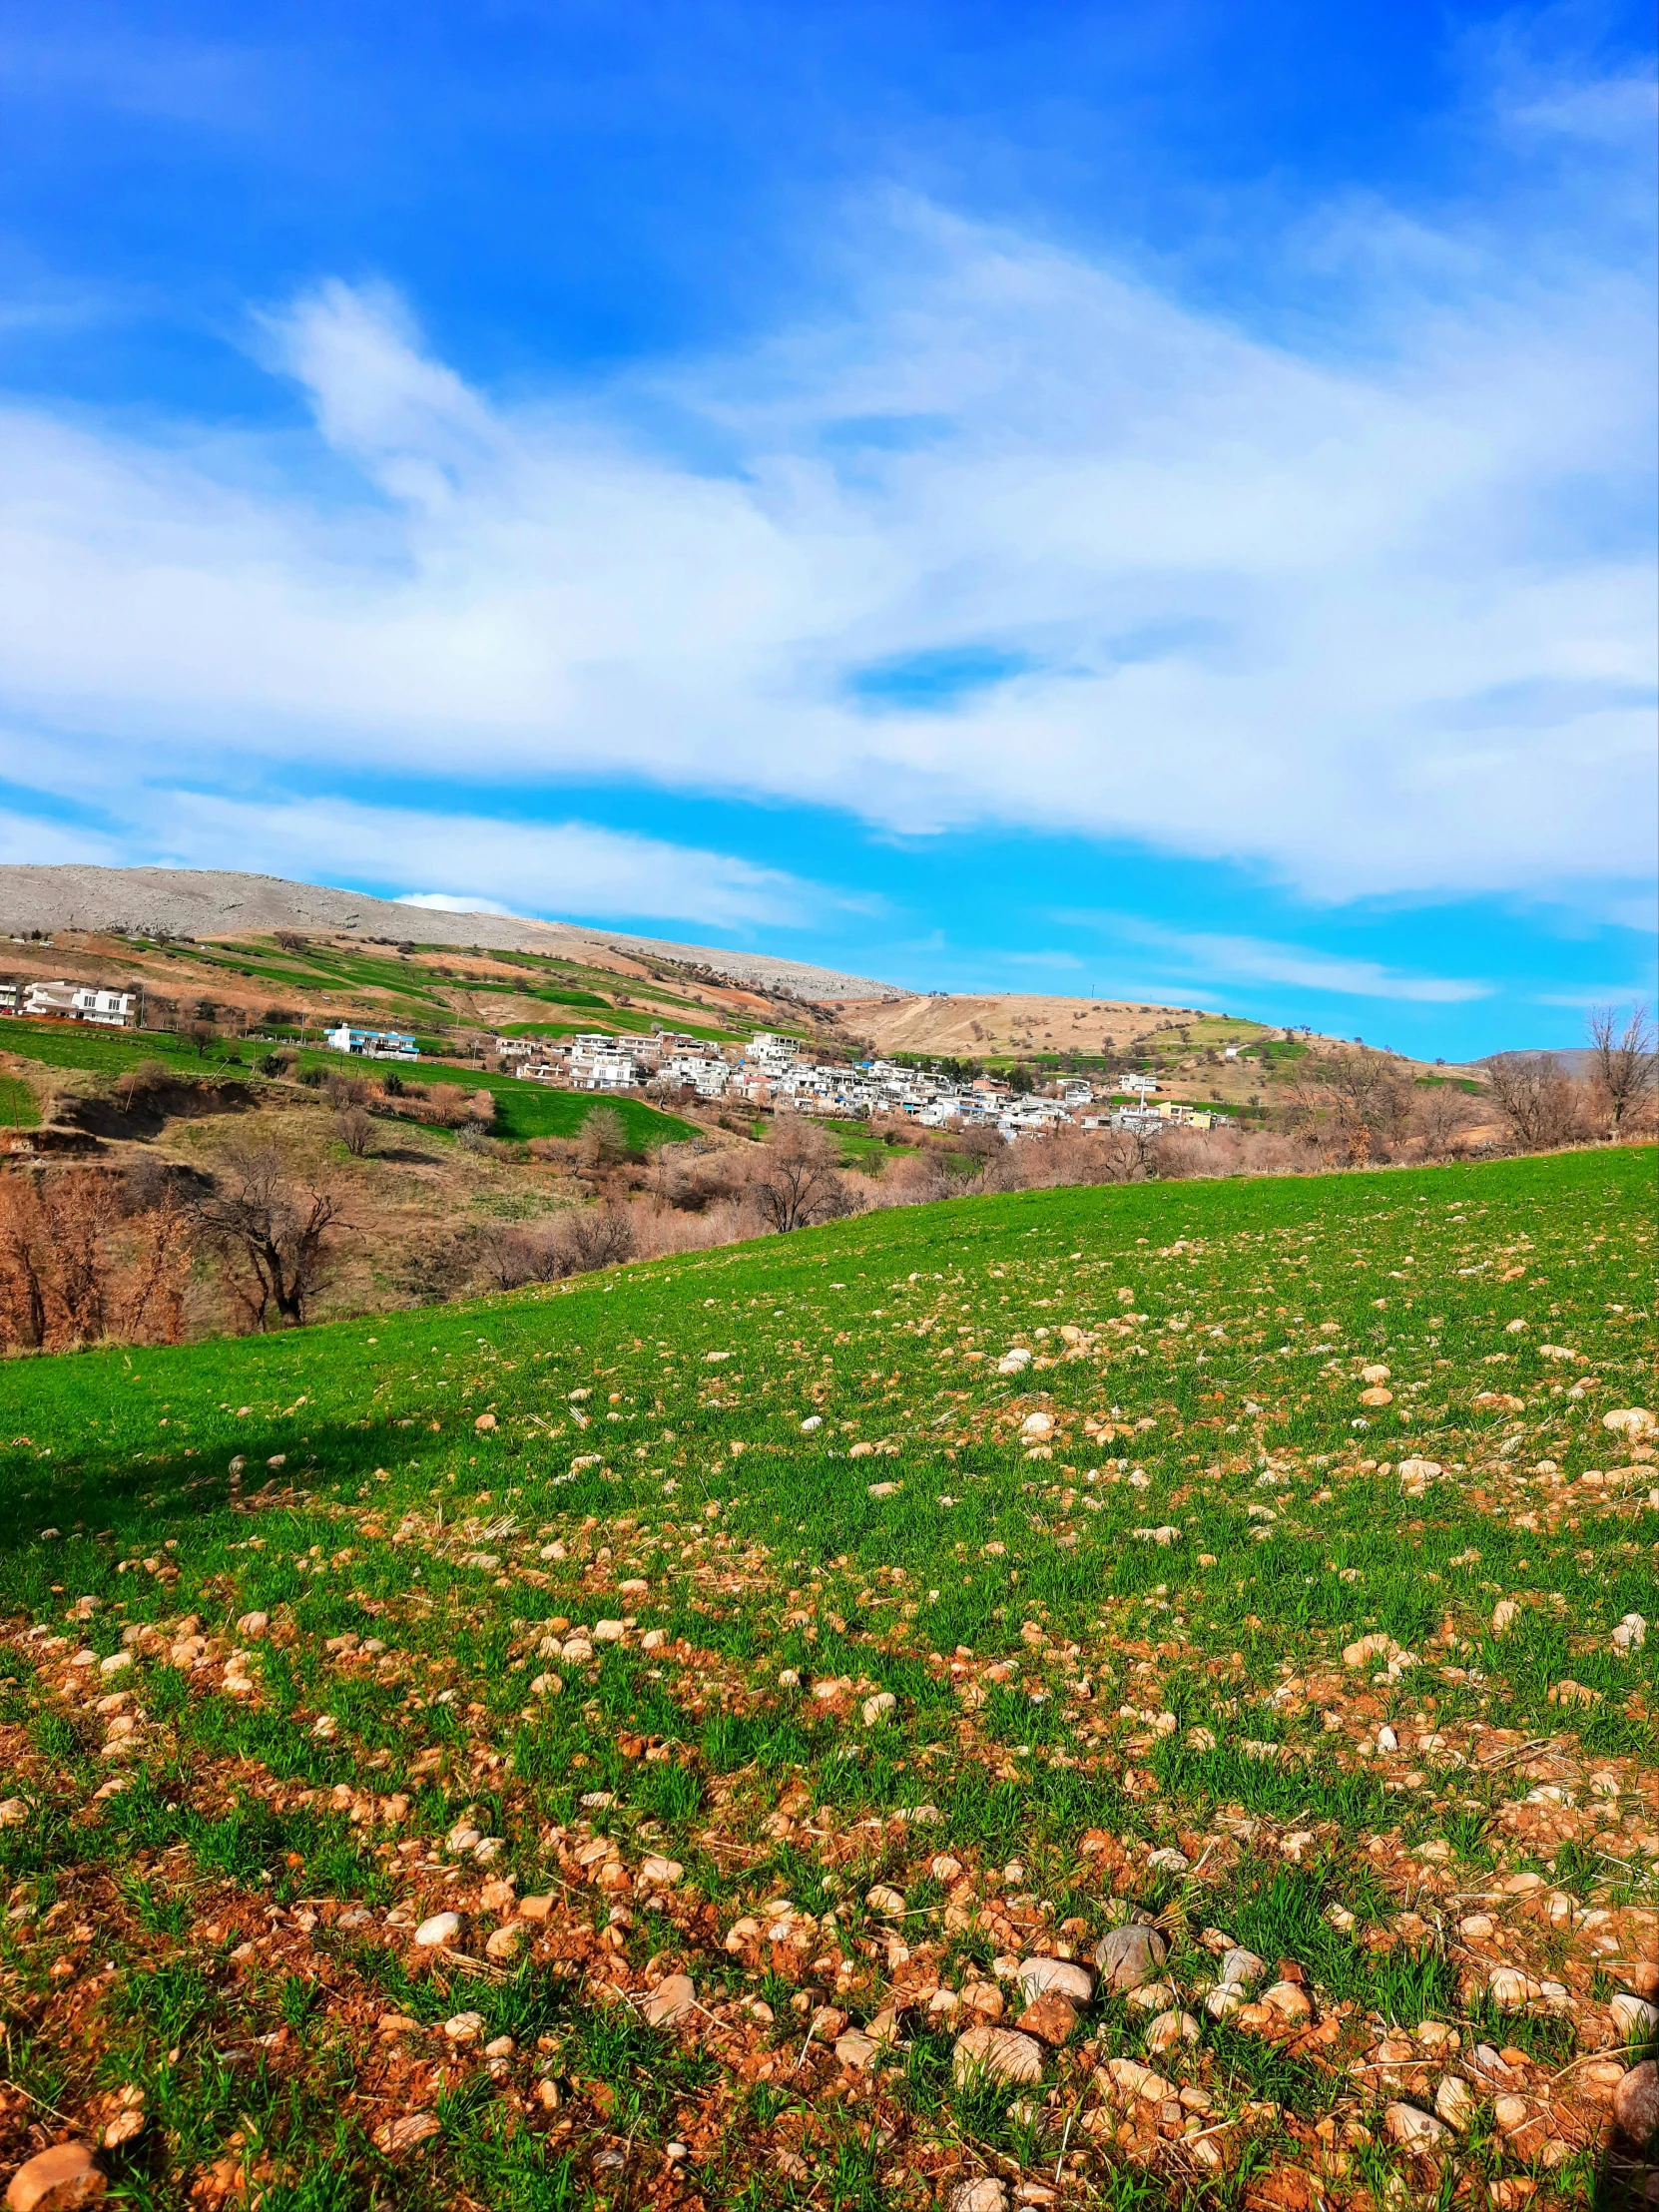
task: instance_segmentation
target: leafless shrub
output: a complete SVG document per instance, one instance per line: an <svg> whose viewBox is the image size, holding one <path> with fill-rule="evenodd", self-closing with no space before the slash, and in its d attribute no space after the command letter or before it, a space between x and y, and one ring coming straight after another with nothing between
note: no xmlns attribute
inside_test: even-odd
<svg viewBox="0 0 1659 2212"><path fill-rule="evenodd" d="M577 1140L579 1162L584 1172L591 1174L620 1162L629 1150L626 1126L623 1116L614 1105L595 1105L585 1115Z"/></svg>
<svg viewBox="0 0 1659 2212"><path fill-rule="evenodd" d="M532 1283L555 1281L572 1272L563 1243L549 1227L531 1228L516 1225L500 1227L484 1234L477 1251L477 1268L491 1287L500 1291L511 1291Z"/></svg>
<svg viewBox="0 0 1659 2212"><path fill-rule="evenodd" d="M633 1257L637 1246L632 1208L624 1202L577 1209L563 1217L560 1226L561 1240L571 1262L568 1272L590 1272L621 1263Z"/></svg>
<svg viewBox="0 0 1659 2212"><path fill-rule="evenodd" d="M473 1094L469 1087L448 1083L434 1083L430 1089L427 1102L433 1119L444 1127L460 1127L469 1119Z"/></svg>
<svg viewBox="0 0 1659 2212"><path fill-rule="evenodd" d="M348 1154L354 1158L360 1158L367 1152L373 1129L372 1120L365 1107L359 1104L351 1104L338 1114L336 1121L336 1131Z"/></svg>
<svg viewBox="0 0 1659 2212"><path fill-rule="evenodd" d="M866 1205L879 1209L931 1203L961 1194L967 1186L964 1177L953 1175L940 1154L930 1149L886 1163L878 1177L867 1179Z"/></svg>
<svg viewBox="0 0 1659 2212"><path fill-rule="evenodd" d="M325 1278L337 1234L347 1227L337 1195L313 1176L292 1170L275 1145L245 1149L228 1157L220 1187L197 1207L197 1219L204 1238L221 1254L228 1286L251 1331L300 1326Z"/></svg>
<svg viewBox="0 0 1659 2212"><path fill-rule="evenodd" d="M323 1081L323 1093L329 1105L339 1112L364 1106L369 1096L369 1085L363 1078L329 1070Z"/></svg>
<svg viewBox="0 0 1659 2212"><path fill-rule="evenodd" d="M536 1224L505 1225L483 1235L478 1250L478 1270L493 1289L505 1291L614 1266L636 1256L640 1242L635 1218L645 1211L621 1200L573 1208L552 1220Z"/></svg>
<svg viewBox="0 0 1659 2212"><path fill-rule="evenodd" d="M421 1234L408 1244L392 1278L397 1289L420 1305L440 1303L461 1295L482 1268L486 1238L470 1226L439 1235Z"/></svg>
<svg viewBox="0 0 1659 2212"><path fill-rule="evenodd" d="M1411 1133L1419 1141L1423 1157L1437 1162L1450 1159L1465 1151L1479 1114L1472 1098L1453 1082L1437 1082L1420 1086L1413 1102Z"/></svg>

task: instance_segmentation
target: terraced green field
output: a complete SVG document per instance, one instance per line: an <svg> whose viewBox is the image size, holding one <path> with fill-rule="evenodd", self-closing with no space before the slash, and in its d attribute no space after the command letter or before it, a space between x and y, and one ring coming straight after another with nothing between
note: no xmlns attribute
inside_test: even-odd
<svg viewBox="0 0 1659 2212"><path fill-rule="evenodd" d="M1654 1154L1633 1149L1450 1170L965 1199L453 1308L270 1339L19 1363L0 1373L5 1927L0 1961L10 2051L0 2173L55 2136L93 2143L133 2204L305 2207L1275 2203L1589 2201L1629 2172L1632 2067L1650 2033L1659 1833L1652 1617L1659 1518L1651 1407Z"/></svg>
<svg viewBox="0 0 1659 2212"><path fill-rule="evenodd" d="M255 1041L216 1046L201 1056L192 1043L170 1032L99 1031L89 1026L9 1021L0 1030L0 1050L53 1067L86 1070L117 1078L145 1061L159 1061L186 1079L260 1081L253 1070L267 1048ZM413 1071L417 1080L491 1091L496 1101L494 1133L512 1142L546 1136L575 1137L598 1100L594 1095L561 1090L518 1078L440 1064ZM622 1117L631 1147L638 1148L695 1137L696 1131L680 1118L633 1099L608 1101ZM383 1071L384 1063L358 1063L333 1050L301 1048L289 1054L295 1069L374 1077Z"/></svg>

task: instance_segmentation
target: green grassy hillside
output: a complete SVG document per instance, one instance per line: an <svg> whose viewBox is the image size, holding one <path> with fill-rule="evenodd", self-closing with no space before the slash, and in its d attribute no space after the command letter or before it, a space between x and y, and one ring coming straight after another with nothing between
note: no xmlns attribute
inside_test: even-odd
<svg viewBox="0 0 1659 2212"><path fill-rule="evenodd" d="M492 1301L268 1339L20 1362L0 1372L0 1612L9 1618L0 1861L14 1904L3 1951L16 2078L86 2131L123 2085L142 2088L147 2129L124 2166L135 2202L183 2207L204 2176L252 2174L275 2211L365 2205L934 2205L972 2174L1149 2205L1348 2146L1320 2184L1329 2202L1421 2185L1381 2117L1389 2094L1427 2110L1457 2051L1492 2042L1527 2095L1574 2057L1575 2134L1501 2132L1486 2118L1444 2153L1477 2180L1530 2171L1550 2194L1589 2185L1608 2098L1586 2056L1625 2043L1616 1961L1650 1947L1657 1835L1654 1652L1613 1631L1654 1606L1658 1477L1644 1426L1604 1416L1652 1403L1653 1153L1625 1150L1429 1172L1015 1195L898 1212ZM1020 2096L952 2057L956 2035L997 2007L1014 2023L1018 1958L1077 1957L1137 1910L1170 1938L1156 2004L1194 2037L1162 2050L1133 1991L1038 2025L1039 2082ZM1308 1996L1211 2015L1220 1931ZM697 2007L653 2025L665 1974L686 1973ZM421 1950L410 1930L440 1909L460 1916L447 1944ZM1127 2057L1157 2069L1139 2103Z"/></svg>

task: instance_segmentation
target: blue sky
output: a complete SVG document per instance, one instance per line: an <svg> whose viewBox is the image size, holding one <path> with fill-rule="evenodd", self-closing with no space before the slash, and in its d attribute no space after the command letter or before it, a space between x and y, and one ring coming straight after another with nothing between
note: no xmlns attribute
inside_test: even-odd
<svg viewBox="0 0 1659 2212"><path fill-rule="evenodd" d="M0 34L0 858L230 865L787 951L921 987L1049 989L1213 1005L1436 1055L1578 1040L1586 1002L1652 995L1655 859L1651 30L1634 6L1454 9L1390 4L863 5L96 6L19 0Z"/></svg>

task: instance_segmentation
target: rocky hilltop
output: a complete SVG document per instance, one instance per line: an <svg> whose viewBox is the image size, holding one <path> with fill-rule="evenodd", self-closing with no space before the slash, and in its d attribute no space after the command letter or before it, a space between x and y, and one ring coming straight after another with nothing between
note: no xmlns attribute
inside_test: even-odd
<svg viewBox="0 0 1659 2212"><path fill-rule="evenodd" d="M205 938L288 928L354 933L364 938L537 951L582 958L599 948L673 961L757 991L823 1002L908 997L888 984L775 956L662 940L585 925L484 912L449 912L257 873L160 867L112 868L79 864L43 865L0 865L0 929L17 935L36 929L113 930Z"/></svg>

